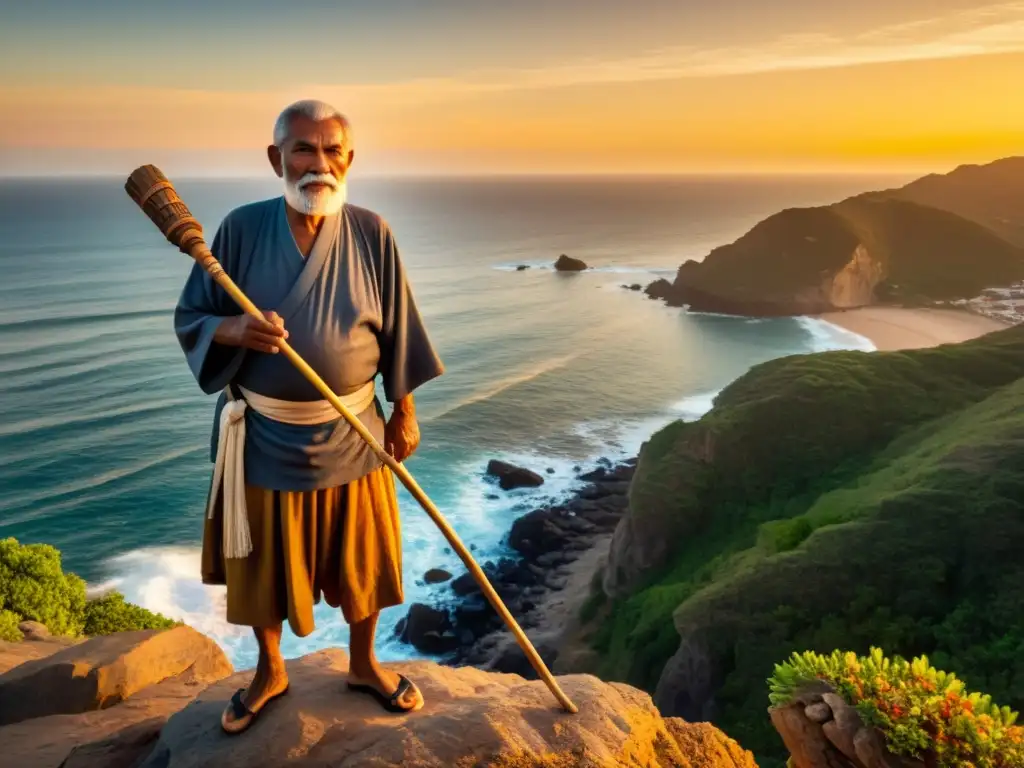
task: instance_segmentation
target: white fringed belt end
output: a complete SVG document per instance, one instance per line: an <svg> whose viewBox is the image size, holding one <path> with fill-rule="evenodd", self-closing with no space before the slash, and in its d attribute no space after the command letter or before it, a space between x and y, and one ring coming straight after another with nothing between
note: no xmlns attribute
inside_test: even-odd
<svg viewBox="0 0 1024 768"><path fill-rule="evenodd" d="M245 503L244 448L246 430L244 416L246 408L250 407L265 417L285 423L301 425L323 424L337 419L340 415L328 400L306 401L288 401L267 397L240 387L243 399L235 400L229 388L225 390L228 400L220 416L218 445L207 512L207 517L212 519L218 495L223 491L223 550L225 558L245 558L252 550L252 546ZM374 382L372 380L361 388L339 399L354 414L360 413L372 404L375 396Z"/></svg>

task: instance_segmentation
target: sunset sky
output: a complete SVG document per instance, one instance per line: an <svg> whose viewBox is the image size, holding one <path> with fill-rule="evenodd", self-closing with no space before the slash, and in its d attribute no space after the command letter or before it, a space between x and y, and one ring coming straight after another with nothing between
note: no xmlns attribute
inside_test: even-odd
<svg viewBox="0 0 1024 768"><path fill-rule="evenodd" d="M987 3L976 0L672 0L540 0L264 1L34 0L5 6L0 32L0 174L115 173L151 161L176 174L265 174L265 150L277 112L293 99L317 96L348 113L356 130L356 173L630 172L947 170L956 165L1024 153L1024 2Z"/></svg>

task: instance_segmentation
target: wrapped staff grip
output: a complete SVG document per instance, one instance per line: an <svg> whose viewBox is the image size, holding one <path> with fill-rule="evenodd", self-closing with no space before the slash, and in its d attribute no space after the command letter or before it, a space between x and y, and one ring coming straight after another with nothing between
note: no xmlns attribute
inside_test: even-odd
<svg viewBox="0 0 1024 768"><path fill-rule="evenodd" d="M125 189L130 198L135 202L171 243L196 260L215 278L222 269L210 251L205 241L201 225L178 195L173 185L155 165L143 165L132 172L125 183Z"/></svg>

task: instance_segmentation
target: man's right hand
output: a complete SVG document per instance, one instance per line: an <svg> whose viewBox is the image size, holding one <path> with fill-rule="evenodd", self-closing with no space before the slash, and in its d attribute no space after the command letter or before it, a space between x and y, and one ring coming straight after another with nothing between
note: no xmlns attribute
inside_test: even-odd
<svg viewBox="0 0 1024 768"><path fill-rule="evenodd" d="M224 318L214 333L214 341L229 346L237 346L273 354L278 352L280 340L288 338L288 332L284 329L283 320L275 311L264 311L264 321L247 314Z"/></svg>

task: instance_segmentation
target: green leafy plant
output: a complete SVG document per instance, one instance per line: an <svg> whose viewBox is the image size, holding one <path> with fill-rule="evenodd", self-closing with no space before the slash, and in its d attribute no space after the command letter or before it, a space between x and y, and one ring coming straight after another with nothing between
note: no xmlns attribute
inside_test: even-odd
<svg viewBox="0 0 1024 768"><path fill-rule="evenodd" d="M13 612L25 620L32 620L45 624L52 634L74 636L81 634L86 600L84 581L75 574L65 574L62 569L60 552L52 546L41 544L22 545L14 538L0 539L0 608Z"/></svg>
<svg viewBox="0 0 1024 768"><path fill-rule="evenodd" d="M99 635L122 631L149 629L163 629L175 626L177 622L126 601L121 593L111 592L86 603L84 629L86 635Z"/></svg>
<svg viewBox="0 0 1024 768"><path fill-rule="evenodd" d="M955 674L935 669L924 655L908 661L898 656L887 658L881 649L873 647L866 657L836 650L829 655L806 652L793 654L787 662L776 665L769 682L769 701L774 708L790 704L802 689L814 682L825 681L849 704L855 707L865 724L876 727L884 737L888 748L893 754L932 761L939 768L1019 768L1024 765L1024 728L1016 725L1017 713L993 703L990 696L968 691Z"/></svg>
<svg viewBox="0 0 1024 768"><path fill-rule="evenodd" d="M23 638L19 625L21 620L19 616L11 611L7 610L0 610L0 640L8 642L20 642Z"/></svg>
<svg viewBox="0 0 1024 768"><path fill-rule="evenodd" d="M32 620L44 624L52 634L73 637L142 629L161 629L173 626L177 623L162 615L129 603L116 591L87 601L84 581L73 573L63 573L60 552L52 546L41 544L21 544L14 538L0 539L0 639L16 642L22 638L18 625L22 620Z"/></svg>

